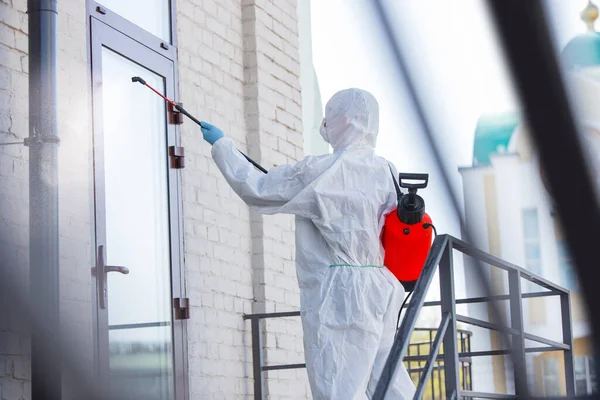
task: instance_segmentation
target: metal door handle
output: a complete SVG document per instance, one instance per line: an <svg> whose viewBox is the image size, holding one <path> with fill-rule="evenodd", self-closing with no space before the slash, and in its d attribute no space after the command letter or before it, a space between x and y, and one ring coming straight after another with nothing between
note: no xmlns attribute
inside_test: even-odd
<svg viewBox="0 0 600 400"><path fill-rule="evenodd" d="M104 269L106 273L111 272L118 272L122 274L129 274L129 270L127 267L121 266L104 266Z"/></svg>
<svg viewBox="0 0 600 400"><path fill-rule="evenodd" d="M105 264L106 256L106 250L105 245L99 245L97 251L97 259L96 266L93 270L97 280L98 286L99 307L106 310L108 301L107 274L110 272L118 272L122 274L129 274L129 269L123 266L111 266Z"/></svg>

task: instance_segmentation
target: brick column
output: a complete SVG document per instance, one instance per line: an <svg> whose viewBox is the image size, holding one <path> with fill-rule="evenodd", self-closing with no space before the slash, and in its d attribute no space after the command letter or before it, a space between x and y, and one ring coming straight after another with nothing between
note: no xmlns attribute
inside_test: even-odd
<svg viewBox="0 0 600 400"><path fill-rule="evenodd" d="M244 63L244 96L249 156L259 160L267 169L280 164L296 162L303 157L302 119L300 88L299 44L296 5L295 1L275 1L243 0ZM254 296L253 312L275 312L299 309L299 294L295 268L294 218L287 215L263 216L252 213L251 217L252 259ZM299 318L267 320L264 326L265 364L282 364L303 362L302 341L302 331ZM271 399L289 395L299 399L308 395L304 370L273 372L266 374L266 392Z"/></svg>

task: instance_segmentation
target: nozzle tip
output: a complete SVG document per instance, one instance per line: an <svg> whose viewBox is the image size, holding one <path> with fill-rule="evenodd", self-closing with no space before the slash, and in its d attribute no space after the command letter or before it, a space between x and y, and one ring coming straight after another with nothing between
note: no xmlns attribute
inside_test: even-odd
<svg viewBox="0 0 600 400"><path fill-rule="evenodd" d="M143 78L137 77L133 77L131 78L132 82L138 82L144 85L146 84L145 80L141 79Z"/></svg>

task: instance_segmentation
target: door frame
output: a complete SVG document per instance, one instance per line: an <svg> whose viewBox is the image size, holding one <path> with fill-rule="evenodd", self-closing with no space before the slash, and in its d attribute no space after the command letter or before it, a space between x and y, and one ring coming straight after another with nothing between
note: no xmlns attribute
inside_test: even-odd
<svg viewBox="0 0 600 400"><path fill-rule="evenodd" d="M171 40L168 42L148 32L116 13L107 8L100 3L94 0L86 0L88 20L91 17L103 22L136 41L155 51L165 57L171 60L176 64L177 60L177 53L176 48L177 42L176 15L176 1L169 0L170 22L171 27L170 32Z"/></svg>
<svg viewBox="0 0 600 400"><path fill-rule="evenodd" d="M176 98L176 64L174 60L154 50L93 16L89 17L89 38L90 75L92 99L92 162L93 238L94 268L97 257L98 246L106 244L105 227L104 192L102 82L102 48L106 47L127 59L162 76L165 80L166 95L171 98ZM180 138L178 130L170 121L167 114L165 119L167 135L165 161L167 167L170 238L171 284L171 298L185 297L185 287L184 283L181 178L179 170L172 168L169 162L168 146L180 146ZM177 400L188 398L189 388L188 380L186 320L176 319L172 301L171 306L174 393ZM103 383L108 377L108 309L101 310L98 306L99 287L97 278L92 273L93 307L94 360L98 377ZM126 23L134 25L124 20L119 25ZM165 113L169 112L165 103Z"/></svg>

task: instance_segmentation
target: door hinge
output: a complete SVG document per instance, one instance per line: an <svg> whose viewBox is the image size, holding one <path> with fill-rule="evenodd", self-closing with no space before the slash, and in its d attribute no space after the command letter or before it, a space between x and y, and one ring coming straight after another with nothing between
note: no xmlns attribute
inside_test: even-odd
<svg viewBox="0 0 600 400"><path fill-rule="evenodd" d="M190 318L189 298L175 298L174 301L175 315L175 319L184 320L186 320Z"/></svg>
<svg viewBox="0 0 600 400"><path fill-rule="evenodd" d="M169 109L169 119L170 119L169 123L175 125L179 125L183 124L184 118L183 114L173 107L173 105L169 103L168 107ZM183 107L183 103L177 103L177 105Z"/></svg>
<svg viewBox="0 0 600 400"><path fill-rule="evenodd" d="M185 166L184 155L184 148L179 146L170 146L169 149L169 155L171 158L171 168L178 169L184 168Z"/></svg>

